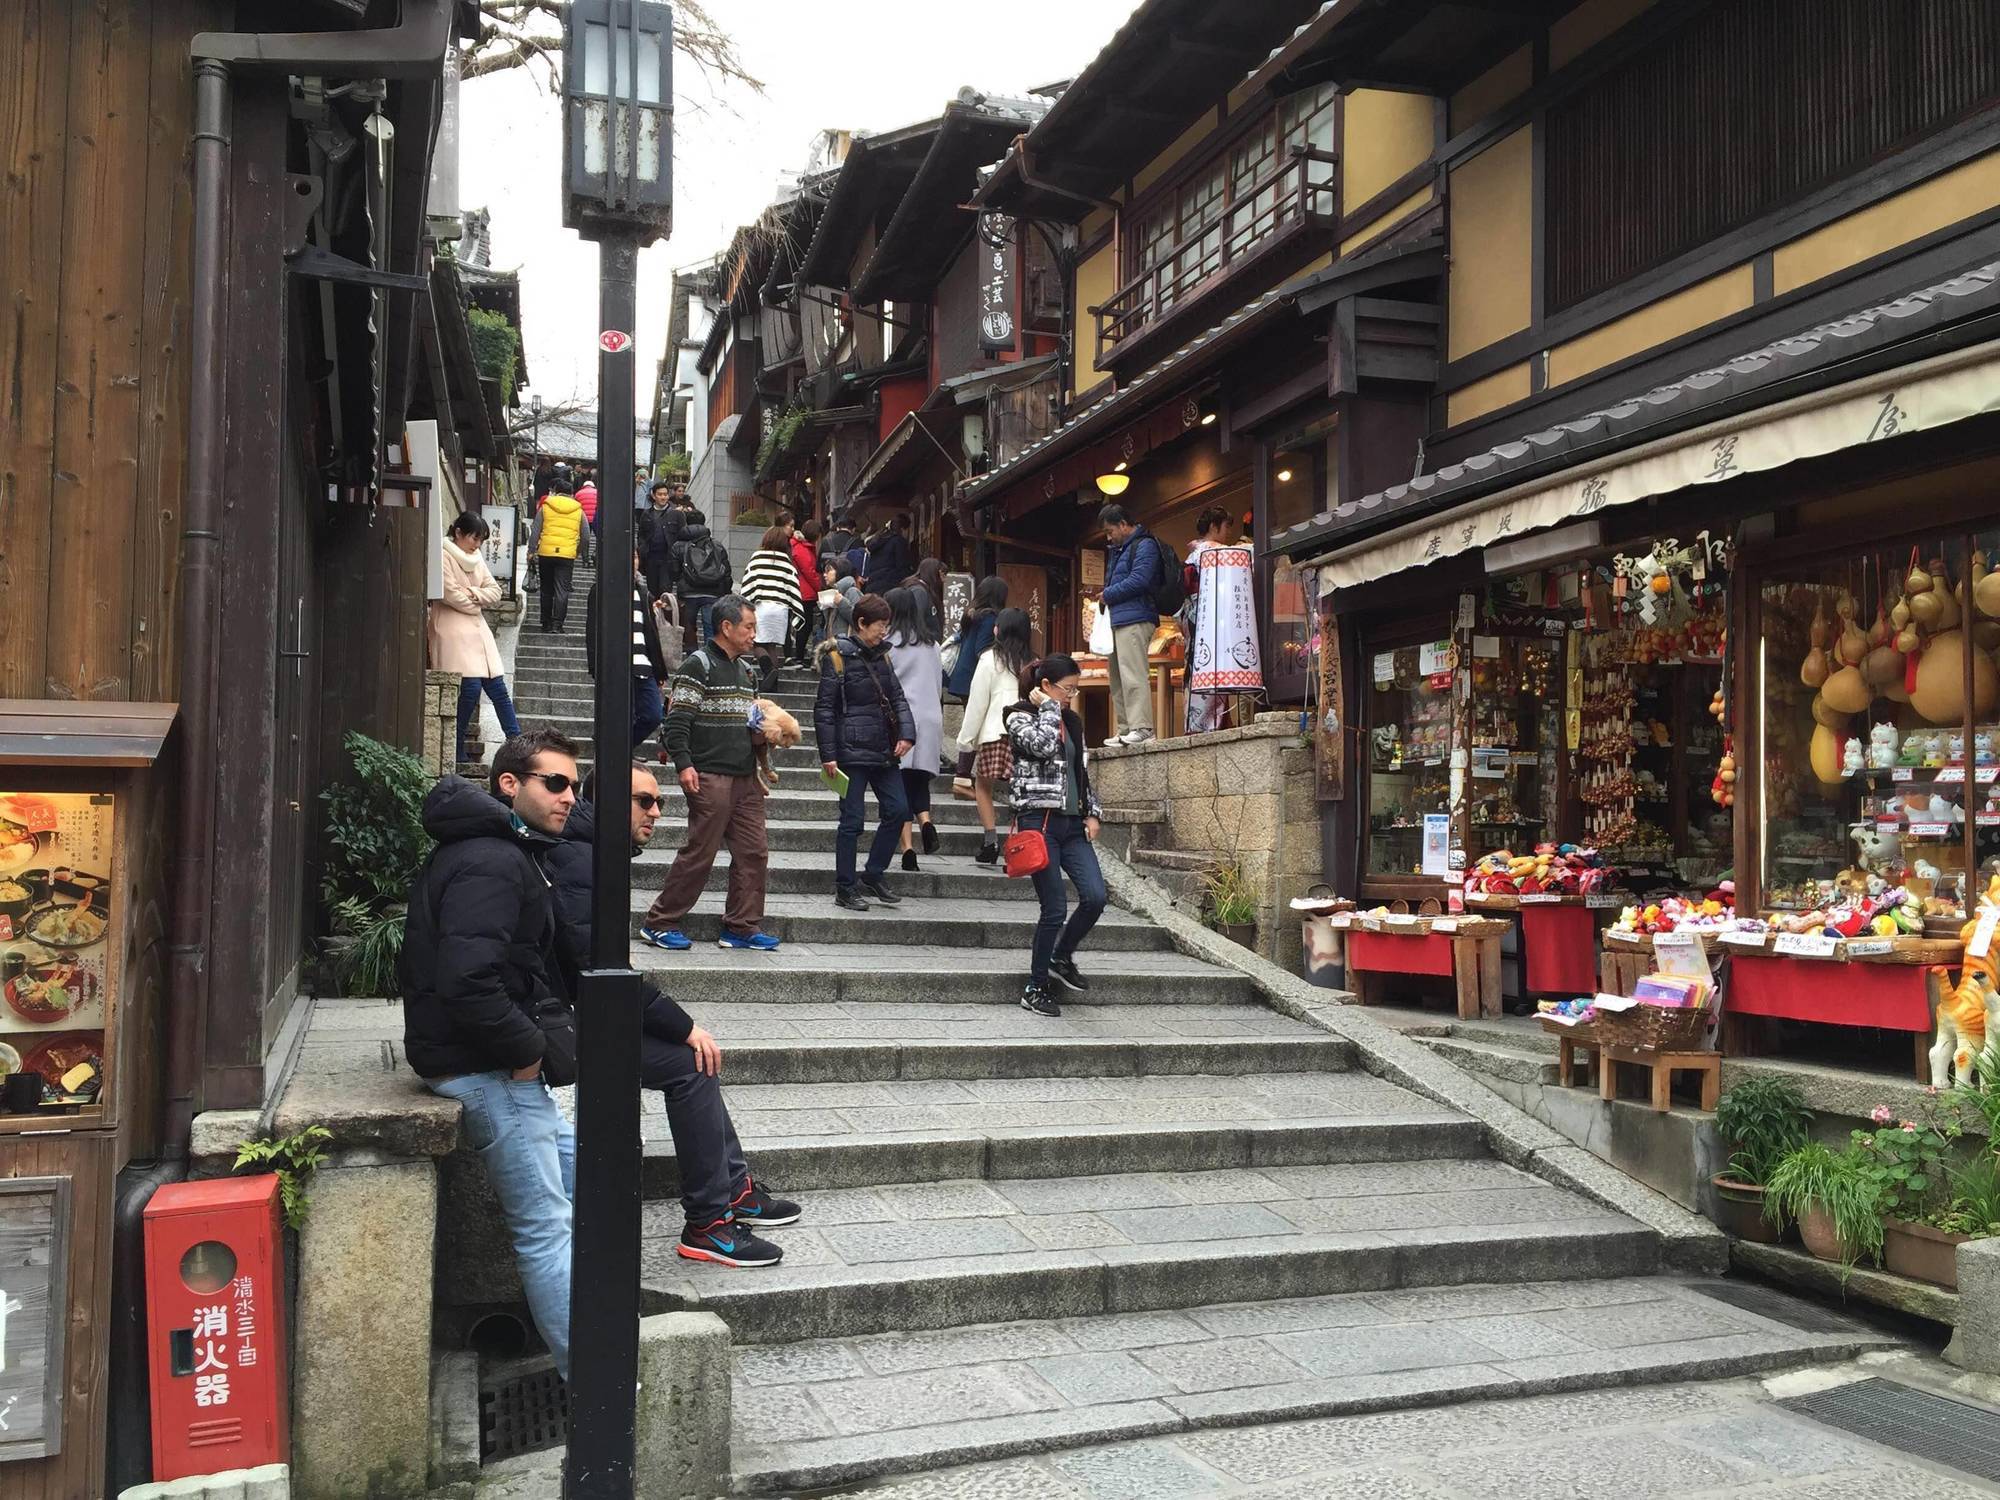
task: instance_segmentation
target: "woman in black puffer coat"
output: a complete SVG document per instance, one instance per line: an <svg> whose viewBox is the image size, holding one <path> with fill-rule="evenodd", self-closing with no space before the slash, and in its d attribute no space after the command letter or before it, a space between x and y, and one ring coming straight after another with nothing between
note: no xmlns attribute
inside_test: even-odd
<svg viewBox="0 0 2000 1500"><path fill-rule="evenodd" d="M864 595L855 607L853 631L823 647L814 723L827 778L848 778L841 801L836 844L836 905L851 911L869 910L863 893L886 906L901 901L886 885L886 873L908 815L899 762L915 741L914 719L887 651L891 608L879 595ZM856 884L857 842L864 822L864 797L872 787L881 819L865 870Z"/></svg>

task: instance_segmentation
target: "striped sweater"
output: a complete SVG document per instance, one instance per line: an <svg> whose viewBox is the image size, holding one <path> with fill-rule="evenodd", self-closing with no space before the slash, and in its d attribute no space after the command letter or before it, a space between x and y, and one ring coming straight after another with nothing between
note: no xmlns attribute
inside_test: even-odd
<svg viewBox="0 0 2000 1500"><path fill-rule="evenodd" d="M749 719L756 699L755 671L748 657L730 658L712 643L686 657L672 679L670 709L661 737L678 773L691 767L704 774L747 776L754 774L755 762Z"/></svg>
<svg viewBox="0 0 2000 1500"><path fill-rule="evenodd" d="M758 550L746 562L737 592L754 604L782 604L796 623L803 620L803 605L797 568L789 554L776 550Z"/></svg>

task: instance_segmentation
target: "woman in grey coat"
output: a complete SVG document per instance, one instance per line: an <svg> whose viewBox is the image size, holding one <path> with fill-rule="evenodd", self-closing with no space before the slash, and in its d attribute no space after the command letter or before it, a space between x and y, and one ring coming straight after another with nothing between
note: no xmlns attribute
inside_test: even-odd
<svg viewBox="0 0 2000 1500"><path fill-rule="evenodd" d="M912 820L903 829L902 870L914 872L919 868L914 842L921 838L925 854L935 853L940 839L932 820L931 784L941 764L943 730L941 701L943 678L935 610L925 588L914 585L892 589L886 597L891 609L890 658L909 706L916 730L912 749L901 759L902 776Z"/></svg>

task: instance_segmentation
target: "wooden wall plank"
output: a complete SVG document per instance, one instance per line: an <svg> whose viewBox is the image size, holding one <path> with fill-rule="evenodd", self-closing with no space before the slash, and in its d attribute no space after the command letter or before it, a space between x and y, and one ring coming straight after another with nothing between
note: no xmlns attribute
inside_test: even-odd
<svg viewBox="0 0 2000 1500"><path fill-rule="evenodd" d="M189 332L191 264L193 79L187 44L196 31L225 28L229 11L216 0L155 0L152 70L147 123L146 224L138 474L132 523L131 671L130 696L134 701L177 701L178 588L180 539L188 438Z"/></svg>
<svg viewBox="0 0 2000 1500"><path fill-rule="evenodd" d="M146 170L152 0L84 0L73 8L65 204L60 227L65 286L56 355L55 448L46 621L47 659L41 696L99 699L128 697L131 671L132 514L138 474L142 320L146 218L136 186Z"/></svg>
<svg viewBox="0 0 2000 1500"><path fill-rule="evenodd" d="M70 37L65 0L18 0L0 7L0 55L8 83L0 91L0 642L0 696L43 697L46 643L44 639L53 458L53 404L62 258L58 226L62 223Z"/></svg>

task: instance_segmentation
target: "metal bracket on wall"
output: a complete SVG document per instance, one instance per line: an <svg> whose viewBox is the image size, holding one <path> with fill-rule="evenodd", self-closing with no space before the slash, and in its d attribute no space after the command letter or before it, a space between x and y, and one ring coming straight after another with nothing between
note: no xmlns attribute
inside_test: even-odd
<svg viewBox="0 0 2000 1500"><path fill-rule="evenodd" d="M286 256L288 266L293 274L326 280L356 284L375 288L421 292L428 291L428 279L421 275L380 271L314 245L306 245Z"/></svg>
<svg viewBox="0 0 2000 1500"><path fill-rule="evenodd" d="M309 228L324 199L325 186L322 178L310 174L288 173L290 192L285 201L285 255L290 256L296 254L305 247Z"/></svg>

